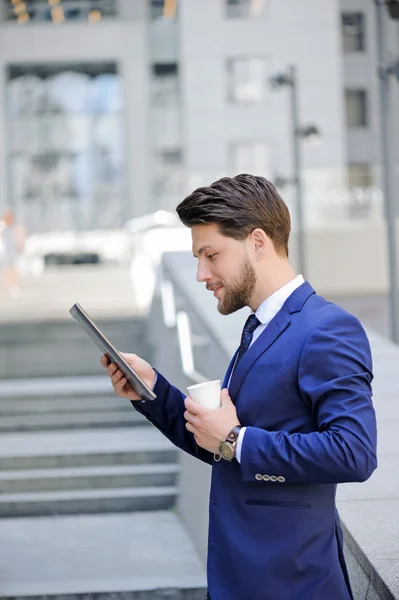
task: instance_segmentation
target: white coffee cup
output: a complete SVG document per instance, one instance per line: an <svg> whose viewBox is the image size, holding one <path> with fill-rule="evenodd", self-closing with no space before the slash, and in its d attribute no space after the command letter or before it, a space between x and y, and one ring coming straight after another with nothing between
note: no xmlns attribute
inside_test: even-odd
<svg viewBox="0 0 399 600"><path fill-rule="evenodd" d="M207 408L213 409L217 409L221 407L221 401L220 397L221 393L221 380L215 380L193 385L187 388L189 395L194 401L203 406Z"/></svg>

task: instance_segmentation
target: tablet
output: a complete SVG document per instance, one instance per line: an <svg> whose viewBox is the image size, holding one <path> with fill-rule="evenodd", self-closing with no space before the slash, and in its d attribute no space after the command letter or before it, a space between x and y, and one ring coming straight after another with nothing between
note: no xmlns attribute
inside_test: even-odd
<svg viewBox="0 0 399 600"><path fill-rule="evenodd" d="M150 389L136 372L132 368L98 328L79 304L74 304L69 311L72 316L79 324L87 334L104 354L108 357L111 362L116 364L122 372L130 384L139 396L144 400L153 400L157 398L154 392Z"/></svg>

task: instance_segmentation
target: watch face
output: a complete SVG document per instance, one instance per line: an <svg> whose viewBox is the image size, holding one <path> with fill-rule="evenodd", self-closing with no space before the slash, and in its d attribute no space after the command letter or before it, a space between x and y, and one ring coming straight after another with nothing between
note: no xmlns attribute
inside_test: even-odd
<svg viewBox="0 0 399 600"><path fill-rule="evenodd" d="M234 457L235 453L234 448L230 443L226 442L222 443L219 450L222 457L226 460L232 460Z"/></svg>

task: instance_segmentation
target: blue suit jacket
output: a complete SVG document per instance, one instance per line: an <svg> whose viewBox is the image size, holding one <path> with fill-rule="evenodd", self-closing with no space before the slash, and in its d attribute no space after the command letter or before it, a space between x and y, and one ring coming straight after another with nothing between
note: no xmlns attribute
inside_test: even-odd
<svg viewBox="0 0 399 600"><path fill-rule="evenodd" d="M159 374L155 389L158 399L151 403L135 405L177 446L212 465L208 558L208 586L212 600L348 600L352 597L343 555L342 536L335 505L336 483L367 480L376 467L376 421L371 399L372 363L368 339L358 319L317 295L306 281L288 299L280 311L243 357L234 371L229 388L241 424L247 426L240 461L214 463L211 453L198 447L191 433L187 432L183 416L185 396ZM234 355L224 380L226 387L235 359Z"/></svg>

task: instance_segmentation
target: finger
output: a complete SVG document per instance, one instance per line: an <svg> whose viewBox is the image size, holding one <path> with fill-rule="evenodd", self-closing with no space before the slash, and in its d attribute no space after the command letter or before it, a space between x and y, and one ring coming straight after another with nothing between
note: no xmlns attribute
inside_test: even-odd
<svg viewBox="0 0 399 600"><path fill-rule="evenodd" d="M116 385L124 376L122 372L123 371L117 370L111 379L113 385Z"/></svg>
<svg viewBox="0 0 399 600"><path fill-rule="evenodd" d="M141 399L139 395L135 392L129 383L127 382L126 377L122 377L117 384L114 385L114 390L116 395L125 397L131 400L137 400Z"/></svg>
<svg viewBox="0 0 399 600"><path fill-rule="evenodd" d="M107 369L108 374L111 378L114 375L118 368L114 363L110 363Z"/></svg>
<svg viewBox="0 0 399 600"><path fill-rule="evenodd" d="M125 377L122 377L114 386L114 387L116 394L127 394L128 390L128 388L127 381Z"/></svg>
<svg viewBox="0 0 399 600"><path fill-rule="evenodd" d="M101 365L105 368L107 368L108 367L110 363L109 358L105 355L104 354L101 358Z"/></svg>
<svg viewBox="0 0 399 600"><path fill-rule="evenodd" d="M195 428L194 427L190 422L186 422L186 425L185 426L188 431L193 433L195 432Z"/></svg>
<svg viewBox="0 0 399 600"><path fill-rule="evenodd" d="M199 403L194 402L189 396L185 398L185 406L188 411L194 415L200 415L202 407L198 404Z"/></svg>
<svg viewBox="0 0 399 600"><path fill-rule="evenodd" d="M125 386L127 382L127 381L125 377L121 377L116 383L115 381L114 387L116 392L121 392Z"/></svg>
<svg viewBox="0 0 399 600"><path fill-rule="evenodd" d="M231 402L231 399L227 388L223 388L221 392L221 401L222 405L228 402Z"/></svg>
<svg viewBox="0 0 399 600"><path fill-rule="evenodd" d="M189 422L193 424L195 424L197 417L190 412L185 410L184 417L188 423Z"/></svg>

